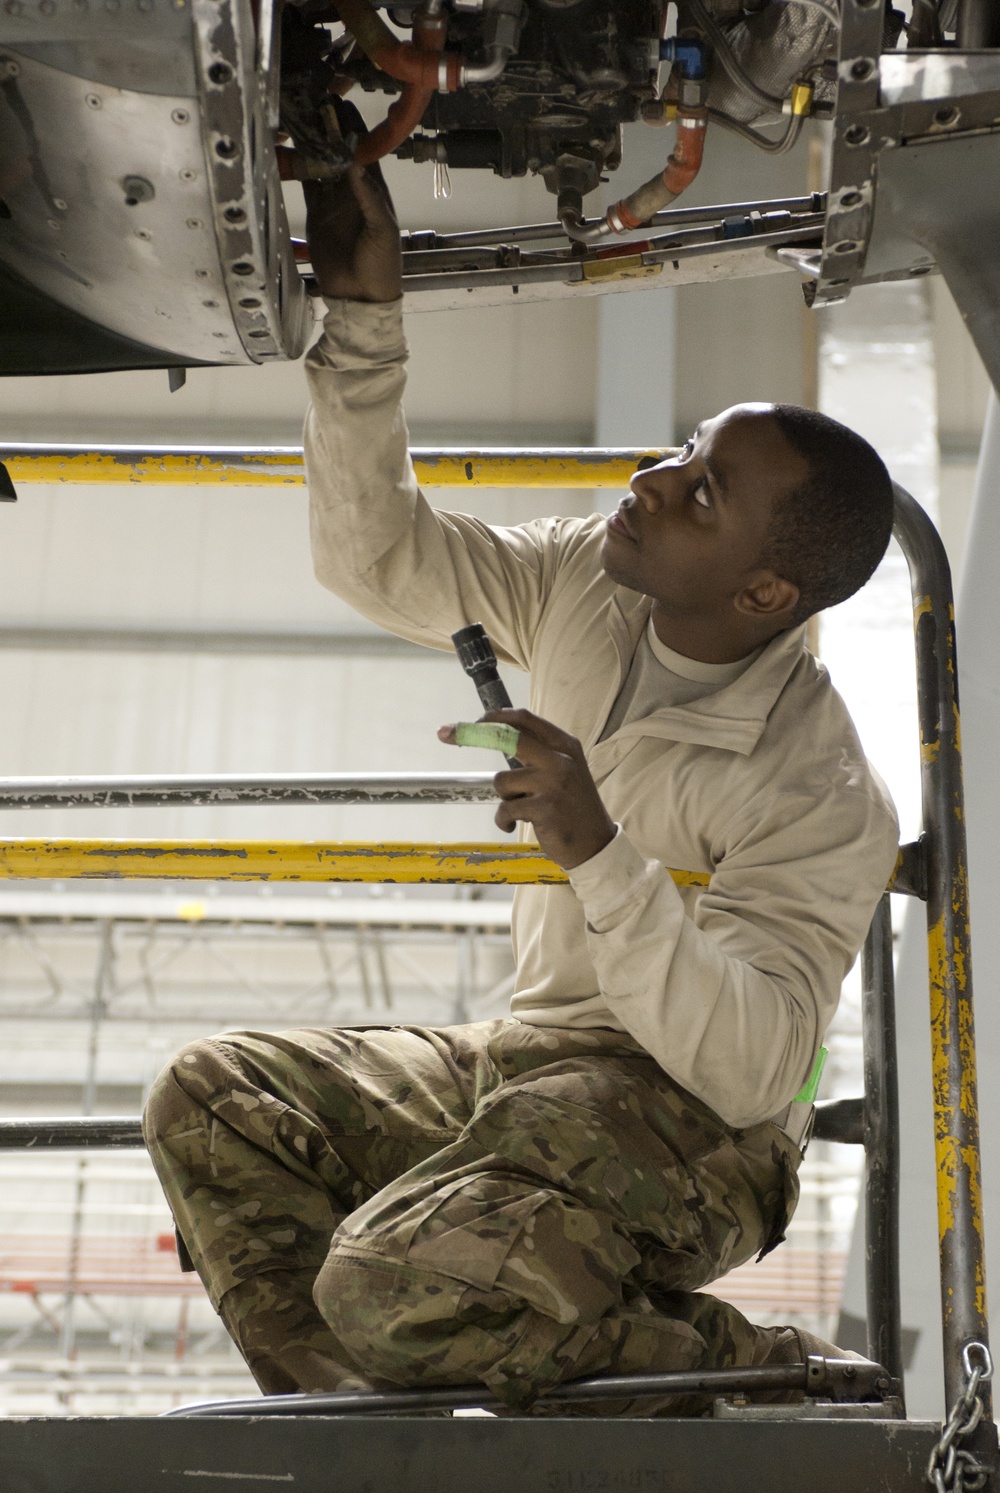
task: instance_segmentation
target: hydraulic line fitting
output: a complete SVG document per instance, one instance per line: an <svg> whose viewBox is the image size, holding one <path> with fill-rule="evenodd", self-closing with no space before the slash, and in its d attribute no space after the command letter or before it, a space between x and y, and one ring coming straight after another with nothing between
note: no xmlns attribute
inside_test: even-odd
<svg viewBox="0 0 1000 1493"><path fill-rule="evenodd" d="M461 86L491 82L500 77L510 59L517 51L525 18L524 0L486 0L484 8L484 50L486 62L475 64L462 62L459 75Z"/></svg>
<svg viewBox="0 0 1000 1493"><path fill-rule="evenodd" d="M677 139L664 171L609 208L603 220L587 224L582 211L582 198L569 182L561 183L558 198L558 216L568 236L576 242L595 243L611 235L625 233L640 227L674 200L691 184L701 167L708 116L705 102L707 86L707 50L701 38L682 36L662 40L657 45L659 58L671 61L680 76L676 101L658 100L642 115L649 123L660 123L675 115L677 123Z"/></svg>
<svg viewBox="0 0 1000 1493"><path fill-rule="evenodd" d="M595 243L607 237L637 229L677 198L695 180L702 163L708 114L704 101L705 81L682 79L677 110L677 138L664 171L609 208L603 220L587 224L582 211L582 196L574 183L561 181L557 198L559 219L567 235L576 242Z"/></svg>
<svg viewBox="0 0 1000 1493"><path fill-rule="evenodd" d="M411 42L401 42L382 20L369 0L335 0L339 17L365 54L380 69L399 81L432 92L451 93L468 84L493 81L501 75L517 48L524 19L524 0L488 0L484 7L489 18L491 34L486 46L487 60L481 64L471 64L457 54L443 52L443 33L440 46L435 46L430 29L432 22L444 27L443 0L429 0L423 11L425 34Z"/></svg>
<svg viewBox="0 0 1000 1493"><path fill-rule="evenodd" d="M389 154L411 135L423 117L435 90L425 85L405 83L399 98L390 105L386 118L358 143L354 159L363 166L371 164ZM428 0L413 20L413 39L416 49L429 54L440 54L442 64L445 60L443 51L446 34L446 19L442 12L441 0Z"/></svg>
<svg viewBox="0 0 1000 1493"><path fill-rule="evenodd" d="M691 105L684 102L682 89L682 99L678 107L676 143L664 171L609 208L605 219L611 232L621 233L637 229L678 197L695 180L702 163L708 116L703 104Z"/></svg>
<svg viewBox="0 0 1000 1493"><path fill-rule="evenodd" d="M782 112L795 118L800 118L809 116L811 112L814 93L814 84L810 81L798 81L793 85L790 95L784 102Z"/></svg>
<svg viewBox="0 0 1000 1493"><path fill-rule="evenodd" d="M402 41L391 31L368 0L335 0L339 17L367 57L384 72L398 81L429 91L454 92L461 86L460 74L463 60L456 54L444 54L437 50ZM425 18L443 21L441 0L432 0L425 9Z"/></svg>
<svg viewBox="0 0 1000 1493"><path fill-rule="evenodd" d="M644 101L641 107L641 117L643 122L652 126L662 126L676 121L678 111L676 100L662 97Z"/></svg>
<svg viewBox="0 0 1000 1493"><path fill-rule="evenodd" d="M707 75L707 52L705 44L700 38L688 36L678 36L658 41L658 60L672 62L682 78L690 80L704 79Z"/></svg>

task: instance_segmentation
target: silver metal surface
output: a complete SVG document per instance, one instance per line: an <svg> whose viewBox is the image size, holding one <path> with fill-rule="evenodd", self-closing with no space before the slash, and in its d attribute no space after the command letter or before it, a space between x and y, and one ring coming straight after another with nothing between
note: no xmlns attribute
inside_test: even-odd
<svg viewBox="0 0 1000 1493"><path fill-rule="evenodd" d="M11 0L0 9L0 192L10 216L0 216L0 263L64 307L134 342L164 352L164 362L244 363L299 356L311 327L308 303L294 262L273 152L266 146L267 74L255 66L256 37L248 0L155 0L97 5L55 0L32 4Z"/></svg>
<svg viewBox="0 0 1000 1493"><path fill-rule="evenodd" d="M459 286L412 289L404 285L405 308L408 314L440 310L585 298L601 295L687 284L756 277L776 273L787 273L789 267L768 256L766 245L755 243L737 253L727 252L726 245L713 245L704 257L691 257L635 267L619 261L612 277L589 280L556 279L512 286L494 281L469 288Z"/></svg>
<svg viewBox="0 0 1000 1493"><path fill-rule="evenodd" d="M950 50L931 52L895 52L884 54L879 61L879 98L882 106L927 100L942 100L967 96L996 90L1000 85L1000 56L991 52L963 52Z"/></svg>
<svg viewBox="0 0 1000 1493"><path fill-rule="evenodd" d="M871 126L860 116L877 106L883 15L877 0L842 0L836 111L827 200L828 204L822 259L815 290L815 305L833 304L843 299L861 276L872 218L875 159Z"/></svg>
<svg viewBox="0 0 1000 1493"><path fill-rule="evenodd" d="M194 99L190 95L139 92L79 78L63 69L5 49L0 68L17 66L0 87L0 172L11 220L0 220L0 260L30 283L82 315L133 340L185 358L234 363L247 361L235 328L215 245L211 199ZM123 181L128 176L142 177L155 187L152 199L129 206Z"/></svg>
<svg viewBox="0 0 1000 1493"><path fill-rule="evenodd" d="M253 362L301 354L312 329L312 320L294 256L285 216L281 185L268 128L274 104L269 95L267 75L258 68L256 32L248 0L193 0L203 142L212 199L217 250L233 315L246 356Z"/></svg>
<svg viewBox="0 0 1000 1493"><path fill-rule="evenodd" d="M828 190L828 212L821 261L801 260L799 271L816 279L806 294L816 306L842 301L855 285L930 274L939 269L949 285L994 382L1000 384L1000 257L997 253L1000 216L996 192L986 186L1000 179L1000 51L966 52L951 49L880 54L882 15L872 0L844 0L838 95ZM793 264L793 256L785 251L781 259Z"/></svg>

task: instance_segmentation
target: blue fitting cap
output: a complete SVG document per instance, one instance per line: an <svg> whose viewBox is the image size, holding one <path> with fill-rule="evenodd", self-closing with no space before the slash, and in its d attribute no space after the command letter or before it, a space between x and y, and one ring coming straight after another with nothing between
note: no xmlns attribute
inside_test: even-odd
<svg viewBox="0 0 1000 1493"><path fill-rule="evenodd" d="M676 62L684 79L699 80L706 76L706 47L701 39L689 37L675 37L660 41L660 60Z"/></svg>

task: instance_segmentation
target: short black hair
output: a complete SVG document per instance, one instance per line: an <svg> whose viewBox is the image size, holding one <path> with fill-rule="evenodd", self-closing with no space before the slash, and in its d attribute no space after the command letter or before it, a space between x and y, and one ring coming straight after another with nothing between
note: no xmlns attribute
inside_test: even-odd
<svg viewBox="0 0 1000 1493"><path fill-rule="evenodd" d="M874 448L857 433L822 413L791 405L775 404L769 413L790 446L807 459L810 469L808 479L775 501L761 561L798 587L801 594L790 625L798 625L814 613L844 601L862 587L882 560L891 536L893 521L893 490L890 475Z"/></svg>

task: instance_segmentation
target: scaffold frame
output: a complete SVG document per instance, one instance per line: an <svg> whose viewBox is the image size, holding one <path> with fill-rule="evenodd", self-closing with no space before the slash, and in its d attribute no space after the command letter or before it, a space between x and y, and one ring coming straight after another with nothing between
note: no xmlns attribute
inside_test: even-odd
<svg viewBox="0 0 1000 1493"><path fill-rule="evenodd" d="M361 1473L360 1450L367 1445L355 1409L330 1396L299 1396L294 1407L247 1401L224 1412L274 1449L282 1416L321 1428L334 1415L349 1469L345 1486L378 1490L531 1489L560 1493L607 1488L682 1490L723 1485L704 1473L727 1443L726 1487L757 1488L764 1458L771 1488L891 1490L920 1487L937 1428L893 1418L882 1383L883 1406L858 1419L854 1405L834 1391L829 1414L810 1403L807 1371L805 1407L777 1406L770 1418L736 1411L730 1423L644 1422L647 1464L622 1453L614 1419L572 1423L577 1445L591 1445L590 1469L578 1466L557 1420L528 1425L514 1417L473 1433L404 1417L437 1409L415 1392L382 1409L388 1449ZM894 888L924 898L927 912L945 1390L950 1405L965 1391L970 1352L988 1343L965 835L953 604L948 560L934 526L915 500L897 486L895 531L910 568L917 662L924 831L918 846L905 847ZM887 899L883 897L865 948L866 1092L862 1112L868 1171L869 1269L869 1343L890 1372L899 1365L898 1133ZM294 452L183 452L20 447L0 451L14 481L300 483L303 477ZM160 863L153 874L258 879L277 864L274 846L6 840L0 843L0 876L137 875L143 864ZM386 879L393 868L408 880L556 882L565 877L533 847L285 846L280 858L320 879ZM418 474L427 485L620 488L635 465L661 458L663 451L414 452ZM22 1485L59 1493L125 1493L125 1481L98 1484L96 1470L67 1482L61 1454L48 1453L49 1474ZM997 1440L986 1379L977 1383L983 1418L967 1443L990 1481L997 1470ZM44 1465L31 1431L0 1427L0 1444L31 1469ZM139 1446L178 1449L172 1422L142 1423L128 1435ZM249 1491L259 1473L197 1471L173 1464L158 1487L169 1493L191 1475L229 1476ZM470 1482L468 1465L454 1465L449 1449L470 1438L492 1449ZM300 1459L308 1438L304 1429L293 1460L304 1473L275 1472L275 1479L318 1488L318 1467ZM505 1468L495 1454L532 1443L546 1452L526 1474L523 1458ZM205 1406L200 1434L223 1444L222 1422ZM593 1470L609 1466L612 1446L627 1477L593 1481ZM416 1470L433 1446L439 1452L435 1473ZM830 1376L832 1360L817 1360L816 1374ZM744 1474L736 1466L737 1447L748 1460ZM656 1376L659 1393L676 1376ZM795 1446L809 1457L793 1467ZM78 1429L63 1445L82 1445Z"/></svg>

